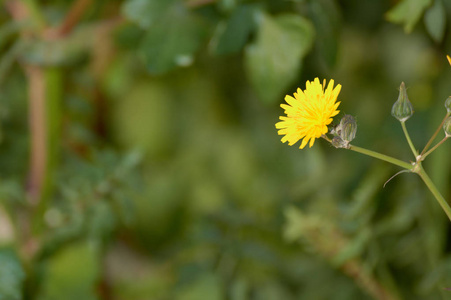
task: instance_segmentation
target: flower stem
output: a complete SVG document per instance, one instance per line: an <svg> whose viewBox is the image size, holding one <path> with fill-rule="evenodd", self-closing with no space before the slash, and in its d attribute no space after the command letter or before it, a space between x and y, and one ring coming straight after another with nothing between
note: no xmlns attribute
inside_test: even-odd
<svg viewBox="0 0 451 300"><path fill-rule="evenodd" d="M370 150L352 145L349 145L349 149L378 159L388 162L406 169L408 170L412 170L413 169L413 165L395 158Z"/></svg>
<svg viewBox="0 0 451 300"><path fill-rule="evenodd" d="M417 173L426 185L438 202L448 217L451 222L451 208L447 202L438 190L421 165L421 161L419 161L414 164L413 165L389 156L370 150L352 145L349 145L348 149L382 160L388 162L406 169L412 172ZM429 151L426 155L436 149L446 138L439 143L439 144Z"/></svg>
<svg viewBox="0 0 451 300"><path fill-rule="evenodd" d="M405 122L406 121L401 121L401 125L405 136L408 142L410 149L411 147L412 153L414 154L415 160L418 156L418 153L414 146L412 142L409 134L406 127Z"/></svg>
<svg viewBox="0 0 451 300"><path fill-rule="evenodd" d="M443 139L432 148L430 150L423 154L421 154L421 160L424 160L424 158L434 151L436 149L443 143L447 140L449 136L445 136Z"/></svg>
<svg viewBox="0 0 451 300"><path fill-rule="evenodd" d="M447 112L447 113L443 119L441 123L436 130L426 145L422 151L420 155L424 157L423 153L424 154L430 146L437 135L441 130L444 124L445 120L449 117L451 113Z"/></svg>
<svg viewBox="0 0 451 300"><path fill-rule="evenodd" d="M447 202L440 193L436 187L422 167L421 166L417 172L418 174L424 182L436 199L442 208L445 212L451 222L451 208Z"/></svg>

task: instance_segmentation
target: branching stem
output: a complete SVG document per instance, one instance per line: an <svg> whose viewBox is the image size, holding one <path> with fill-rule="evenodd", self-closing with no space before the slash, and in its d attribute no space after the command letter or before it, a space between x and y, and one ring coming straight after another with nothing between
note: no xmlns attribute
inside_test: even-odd
<svg viewBox="0 0 451 300"><path fill-rule="evenodd" d="M439 132L441 131L445 121L451 114L450 112L447 112L447 113L443 119L441 123L436 130L420 154L423 158L424 160L424 155L423 155L428 149L436 137Z"/></svg>
<svg viewBox="0 0 451 300"><path fill-rule="evenodd" d="M442 140L433 147L428 151L425 153L420 155L421 160L423 160L430 154L435 150L449 138L449 136L445 136Z"/></svg>

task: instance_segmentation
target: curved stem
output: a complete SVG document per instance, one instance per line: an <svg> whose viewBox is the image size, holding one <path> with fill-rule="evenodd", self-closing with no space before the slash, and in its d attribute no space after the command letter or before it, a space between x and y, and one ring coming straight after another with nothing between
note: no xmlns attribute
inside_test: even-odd
<svg viewBox="0 0 451 300"><path fill-rule="evenodd" d="M352 145L351 146L350 144L348 149L357 152L376 158L390 163L399 166L408 170L412 170L414 166L408 163L392 157L370 150Z"/></svg>
<svg viewBox="0 0 451 300"><path fill-rule="evenodd" d="M441 123L436 130L426 145L422 151L420 155L424 157L424 155L423 155L427 150L430 146L437 135L442 129L443 126L445 121L450 115L450 114L448 111Z"/></svg>
<svg viewBox="0 0 451 300"><path fill-rule="evenodd" d="M401 125L405 136L408 142L410 149L411 147L412 153L414 154L415 160L418 156L418 153L414 146L412 142L409 134L405 125L405 121L401 121Z"/></svg>
<svg viewBox="0 0 451 300"><path fill-rule="evenodd" d="M442 208L445 212L451 222L451 208L447 202L444 198L440 193L432 181L424 170L421 166L417 172L428 188L434 196Z"/></svg>
<svg viewBox="0 0 451 300"><path fill-rule="evenodd" d="M421 160L424 160L424 158L434 151L436 149L443 143L447 140L449 136L445 136L443 139L432 148L430 150L423 154L421 154Z"/></svg>

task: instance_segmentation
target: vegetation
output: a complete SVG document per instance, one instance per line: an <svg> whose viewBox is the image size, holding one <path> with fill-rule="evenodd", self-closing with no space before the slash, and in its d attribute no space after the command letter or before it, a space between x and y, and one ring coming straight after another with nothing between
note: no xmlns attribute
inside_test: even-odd
<svg viewBox="0 0 451 300"><path fill-rule="evenodd" d="M62 299L214 299L446 299L451 297L450 221L419 176L403 173L384 184L400 167L332 146L322 138L302 150L282 144L275 128L284 98L318 77L341 85L339 114L331 125L337 125L345 114L353 115L359 128L351 143L407 161L415 161L398 121L389 114L404 81L415 112L406 124L415 149L422 150L446 113L443 105L451 92L451 68L445 57L451 53L451 4L444 0L401 0L397 1L341 0L7 0L1 2L0 36L0 300L33 299L43 300ZM446 141L422 164L447 202L451 196L451 141ZM432 146L444 137L442 130Z"/></svg>

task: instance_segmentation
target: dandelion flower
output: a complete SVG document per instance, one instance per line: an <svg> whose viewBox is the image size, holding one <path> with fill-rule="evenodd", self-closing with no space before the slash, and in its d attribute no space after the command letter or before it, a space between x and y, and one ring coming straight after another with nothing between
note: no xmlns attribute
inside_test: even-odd
<svg viewBox="0 0 451 300"><path fill-rule="evenodd" d="M332 122L332 118L340 112L337 109L340 103L336 101L341 88L339 84L334 88L334 80L331 79L326 89L326 79L322 85L317 77L313 82L307 81L305 90L303 92L299 87L293 97L288 94L285 98L287 104L280 104L285 111L286 116L280 116L280 122L276 123L276 127L279 135L285 135L280 141L287 142L291 146L301 139L303 139L300 146L301 150L309 143L309 147L313 146L315 139L320 137L328 132L328 125Z"/></svg>
<svg viewBox="0 0 451 300"><path fill-rule="evenodd" d="M451 58L448 54L447 57L447 58L450 65L451 65Z"/></svg>

